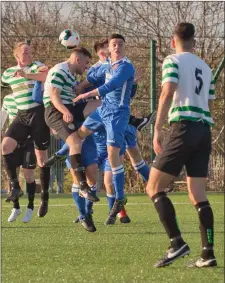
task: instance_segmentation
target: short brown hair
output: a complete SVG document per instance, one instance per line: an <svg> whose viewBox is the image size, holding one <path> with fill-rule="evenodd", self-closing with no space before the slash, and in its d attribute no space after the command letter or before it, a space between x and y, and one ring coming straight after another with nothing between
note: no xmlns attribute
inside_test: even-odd
<svg viewBox="0 0 225 283"><path fill-rule="evenodd" d="M174 35L176 35L179 39L183 41L187 41L194 37L195 32L195 28L193 24L185 22L181 22L183 23L179 23L175 28L174 31Z"/></svg>
<svg viewBox="0 0 225 283"><path fill-rule="evenodd" d="M108 38L108 42L109 41L113 39L122 39L125 43L125 38L120 34L115 34L117 33L113 34Z"/></svg>
<svg viewBox="0 0 225 283"><path fill-rule="evenodd" d="M29 45L25 42L19 42L18 44L17 42L13 50L13 55L15 56L20 48L21 48L21 46L25 45Z"/></svg>
<svg viewBox="0 0 225 283"><path fill-rule="evenodd" d="M75 47L77 48L73 49L72 53L79 54L81 54L90 58L91 60L92 56L91 54L86 48L82 47Z"/></svg>
<svg viewBox="0 0 225 283"><path fill-rule="evenodd" d="M104 39L100 41L96 41L94 44L94 49L96 53L97 53L99 49L104 48L104 45L107 44L108 44L108 39Z"/></svg>

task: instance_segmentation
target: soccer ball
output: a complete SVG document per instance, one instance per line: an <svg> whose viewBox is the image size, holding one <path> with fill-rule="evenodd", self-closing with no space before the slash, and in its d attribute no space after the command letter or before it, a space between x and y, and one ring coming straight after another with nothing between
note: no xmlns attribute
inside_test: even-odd
<svg viewBox="0 0 225 283"><path fill-rule="evenodd" d="M67 49L72 49L78 46L80 42L80 38L79 34L75 31L69 30L71 29L67 29L62 32L61 33L59 37L59 42Z"/></svg>

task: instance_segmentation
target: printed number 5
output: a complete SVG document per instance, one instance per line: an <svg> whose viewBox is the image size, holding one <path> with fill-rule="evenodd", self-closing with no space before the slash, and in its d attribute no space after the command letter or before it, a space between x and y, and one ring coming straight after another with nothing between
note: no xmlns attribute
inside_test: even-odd
<svg viewBox="0 0 225 283"><path fill-rule="evenodd" d="M202 75L202 70L197 68L195 70L195 76L197 81L198 79L199 83L199 87L196 86L195 91L196 94L199 95L201 91L203 85L203 81L200 75Z"/></svg>

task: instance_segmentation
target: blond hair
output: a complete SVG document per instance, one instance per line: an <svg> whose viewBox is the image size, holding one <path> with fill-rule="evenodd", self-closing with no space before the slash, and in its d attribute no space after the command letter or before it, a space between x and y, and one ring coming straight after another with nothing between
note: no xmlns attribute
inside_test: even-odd
<svg viewBox="0 0 225 283"><path fill-rule="evenodd" d="M25 42L20 42L16 44L14 48L13 52L14 58L18 52L18 51L23 45L27 45L27 43Z"/></svg>

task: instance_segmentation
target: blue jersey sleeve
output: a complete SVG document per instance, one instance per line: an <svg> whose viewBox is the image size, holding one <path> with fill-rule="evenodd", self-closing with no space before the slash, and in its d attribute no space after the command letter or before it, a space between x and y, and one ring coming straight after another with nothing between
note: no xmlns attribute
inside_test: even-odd
<svg viewBox="0 0 225 283"><path fill-rule="evenodd" d="M42 82L38 81L36 81L34 85L34 87L32 93L32 100L37 103L42 104L43 104L43 97Z"/></svg>
<svg viewBox="0 0 225 283"><path fill-rule="evenodd" d="M124 82L131 78L134 78L134 69L132 65L133 64L129 64L125 63L127 64L120 64L115 71L112 78L106 83L100 87L99 86L98 91L100 96L104 96L108 93L118 88L123 86Z"/></svg>
<svg viewBox="0 0 225 283"><path fill-rule="evenodd" d="M107 69L104 64L103 66L102 66L96 70L94 68L90 68L87 74L87 77L86 78L88 82L94 85L100 85L98 84L104 82L105 78L105 73Z"/></svg>

